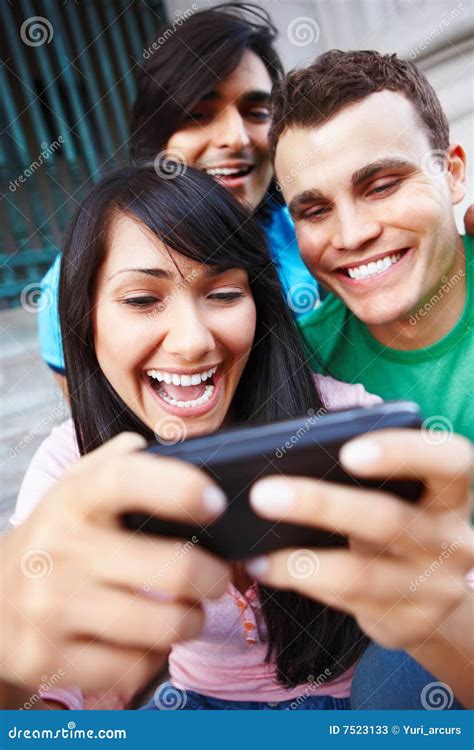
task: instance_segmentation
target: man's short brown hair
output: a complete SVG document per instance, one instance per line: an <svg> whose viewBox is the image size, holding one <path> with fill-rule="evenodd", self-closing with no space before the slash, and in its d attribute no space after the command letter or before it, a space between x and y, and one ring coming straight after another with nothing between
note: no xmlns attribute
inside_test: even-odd
<svg viewBox="0 0 474 750"><path fill-rule="evenodd" d="M384 55L374 51L351 51L331 50L318 57L312 65L303 69L296 69L275 84L272 95L273 121L270 133L271 152L274 157L278 139L284 130L293 127L311 128L327 121L346 107L362 100L371 94L385 90L401 93L412 103L433 149L445 151L449 145L449 125L436 93L423 74L412 62L399 59L396 54Z"/></svg>

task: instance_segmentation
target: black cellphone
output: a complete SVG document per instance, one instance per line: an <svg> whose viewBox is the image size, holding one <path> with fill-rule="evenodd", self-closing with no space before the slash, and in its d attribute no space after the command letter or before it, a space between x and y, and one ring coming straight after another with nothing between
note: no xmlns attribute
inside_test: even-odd
<svg viewBox="0 0 474 750"><path fill-rule="evenodd" d="M365 408L357 408L318 415L310 410L306 417L262 425L221 430L208 436L195 438L173 445L152 444L144 450L162 456L171 456L196 465L209 474L224 491L228 499L228 507L217 520L204 527L168 521L141 513L127 513L122 517L127 528L153 534L196 541L215 554L230 561L241 560L285 547L323 547L344 546L347 542L342 535L289 523L278 523L258 517L251 509L248 498L249 489L256 480L270 474L297 475L366 488L378 488L397 495L409 502L417 502L424 486L418 480L374 480L357 478L344 470L337 459L343 443L359 435L386 428L421 428L420 409L415 403L401 401L393 401Z"/></svg>

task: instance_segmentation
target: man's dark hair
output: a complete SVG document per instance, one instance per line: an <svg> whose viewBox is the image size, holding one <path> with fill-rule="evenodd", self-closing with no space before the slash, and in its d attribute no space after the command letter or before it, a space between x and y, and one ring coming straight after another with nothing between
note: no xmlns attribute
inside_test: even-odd
<svg viewBox="0 0 474 750"><path fill-rule="evenodd" d="M415 64L398 58L396 54L381 54L375 51L351 51L331 50L319 56L311 66L293 71L275 84L272 96L273 122L270 134L271 153L274 158L278 139L287 128L295 127L310 128L326 122L346 107L362 100L374 93L385 90L402 93L412 104L433 148L445 151L449 145L449 125L435 91Z"/></svg>
<svg viewBox="0 0 474 750"><path fill-rule="evenodd" d="M133 112L129 145L133 161L144 161L152 159L166 144L173 133L186 121L192 108L236 69L245 51L251 50L261 58L272 80L276 81L283 73L282 64L274 47L277 31L269 16L263 9L251 4L229 3L189 15L170 35L169 27L163 27L148 46L149 57L138 70L137 81L137 96Z"/></svg>

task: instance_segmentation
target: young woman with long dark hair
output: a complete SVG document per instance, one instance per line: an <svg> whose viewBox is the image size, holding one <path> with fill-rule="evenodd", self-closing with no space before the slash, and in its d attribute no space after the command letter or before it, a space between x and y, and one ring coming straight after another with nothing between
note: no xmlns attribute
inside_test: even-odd
<svg viewBox="0 0 474 750"><path fill-rule="evenodd" d="M263 234L253 217L208 176L192 168L171 180L159 178L153 170L126 168L101 180L76 215L66 239L61 278L60 309L67 378L78 458L91 453L124 431L134 431L148 440L167 440L167 429L182 429L187 437L213 432L224 424L254 424L303 415L327 408L372 402L362 389L321 377L315 381L307 368L294 323L286 307L276 271L271 263ZM220 605L208 604L210 617L223 618L214 639L204 632L202 645L176 644L170 656L171 679L197 694L208 685L209 696L217 699L288 702L310 689L311 701L330 707L347 707L351 672L368 641L352 618L296 594L253 585L242 565L233 568L233 584ZM71 441L71 424L66 422L54 443ZM32 502L27 475L18 505ZM205 654L209 662L196 673L191 665ZM196 681L186 684L185 674L196 674ZM311 681L323 673L324 687ZM172 503L173 482L168 483ZM30 469L37 479L37 466ZM242 672L236 672L236 658Z"/></svg>

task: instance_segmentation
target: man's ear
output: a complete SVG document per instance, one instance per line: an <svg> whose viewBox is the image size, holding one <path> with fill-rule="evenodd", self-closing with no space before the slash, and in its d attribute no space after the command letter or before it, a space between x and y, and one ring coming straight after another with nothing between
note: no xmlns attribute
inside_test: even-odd
<svg viewBox="0 0 474 750"><path fill-rule="evenodd" d="M448 154L447 170L449 186L453 205L460 203L464 199L466 192L466 155L461 145L454 144L448 147L447 156Z"/></svg>

